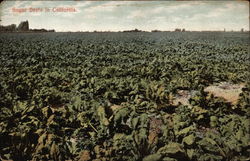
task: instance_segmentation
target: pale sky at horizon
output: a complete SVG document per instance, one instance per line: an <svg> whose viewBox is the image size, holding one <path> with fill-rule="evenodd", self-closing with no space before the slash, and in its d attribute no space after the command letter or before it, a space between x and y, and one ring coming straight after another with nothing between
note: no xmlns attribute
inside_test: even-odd
<svg viewBox="0 0 250 161"><path fill-rule="evenodd" d="M173 30L176 28L184 28L187 30L224 30L222 29L238 31L242 28L249 31L249 2L245 1L162 1L92 1L59 1L55 2L49 1L3 1L0 6L0 11L1 25L7 25L14 24L18 25L21 21L28 20L31 29L37 28L54 29L57 31L92 31L96 30L101 31L117 31L134 29L136 28L148 31L156 29L161 30ZM77 12L46 12L44 11L36 13L27 12L21 13L14 13L11 8L44 8L46 7L51 9L55 7L71 7L75 8Z"/></svg>

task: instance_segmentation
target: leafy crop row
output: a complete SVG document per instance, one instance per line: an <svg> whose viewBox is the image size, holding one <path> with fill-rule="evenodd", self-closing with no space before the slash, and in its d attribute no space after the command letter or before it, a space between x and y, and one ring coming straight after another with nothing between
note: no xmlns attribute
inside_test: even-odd
<svg viewBox="0 0 250 161"><path fill-rule="evenodd" d="M170 160L250 160L250 127L249 117L250 95L249 36L244 33L204 33L186 32L184 33L56 33L35 34L29 33L23 34L17 33L0 35L1 49L0 62L0 157L4 159L21 160L115 160L142 160L147 161ZM206 86L225 81L237 84L241 82L245 84L238 103L234 105L220 98L215 97L209 93L203 92ZM178 90L197 91L189 100L190 106L172 104Z"/></svg>

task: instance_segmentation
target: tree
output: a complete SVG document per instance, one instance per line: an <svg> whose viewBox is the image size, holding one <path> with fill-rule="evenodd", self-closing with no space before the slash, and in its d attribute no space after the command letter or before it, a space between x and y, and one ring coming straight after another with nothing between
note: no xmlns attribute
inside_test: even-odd
<svg viewBox="0 0 250 161"><path fill-rule="evenodd" d="M17 29L19 30L17 31L28 31L29 29L29 23L26 19L26 21L23 21L19 24Z"/></svg>

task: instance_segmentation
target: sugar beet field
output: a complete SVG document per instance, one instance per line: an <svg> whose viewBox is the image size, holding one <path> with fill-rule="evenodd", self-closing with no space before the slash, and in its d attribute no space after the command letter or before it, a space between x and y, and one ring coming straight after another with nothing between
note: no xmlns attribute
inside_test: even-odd
<svg viewBox="0 0 250 161"><path fill-rule="evenodd" d="M250 160L250 70L249 33L211 32L158 32L154 33L138 32L136 33L1 33L0 40L0 159L19 160L50 160L61 161L65 160L124 161L228 161Z"/></svg>

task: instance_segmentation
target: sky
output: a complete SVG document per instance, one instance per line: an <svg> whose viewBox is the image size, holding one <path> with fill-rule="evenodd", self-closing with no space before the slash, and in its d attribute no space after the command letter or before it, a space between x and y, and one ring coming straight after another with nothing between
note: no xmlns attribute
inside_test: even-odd
<svg viewBox="0 0 250 161"><path fill-rule="evenodd" d="M43 28L48 29L54 29L57 31L92 31L96 30L101 31L118 31L135 29L136 28L141 30L150 31L155 29L160 30L173 30L176 28L184 28L187 30L196 30L194 31L205 30L231 30L238 31L242 28L249 31L249 2L245 1L150 1L69 1L5 1L0 4L0 13L1 25L19 24L22 21L28 20L30 28L35 29ZM58 8L68 8L75 9L75 12L62 12L54 11ZM34 12L30 12L29 8L41 8L43 11ZM50 10L45 11L45 7ZM16 12L21 10L24 12Z"/></svg>

